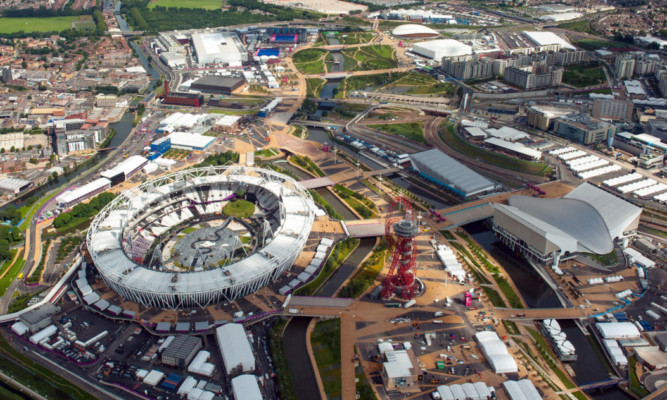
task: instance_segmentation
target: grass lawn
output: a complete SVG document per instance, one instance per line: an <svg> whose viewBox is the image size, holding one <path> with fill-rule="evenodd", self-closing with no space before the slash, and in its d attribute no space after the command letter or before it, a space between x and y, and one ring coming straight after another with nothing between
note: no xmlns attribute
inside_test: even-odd
<svg viewBox="0 0 667 400"><path fill-rule="evenodd" d="M326 321L321 321L317 322L311 335L311 343L315 359L323 384L325 393L332 398L340 397L342 390L341 367L341 345L340 332L341 328L340 319L337 318Z"/></svg>
<svg viewBox="0 0 667 400"><path fill-rule="evenodd" d="M279 154L281 152L280 151L274 148L268 148L257 151L255 153L256 156L267 157L272 157Z"/></svg>
<svg viewBox="0 0 667 400"><path fill-rule="evenodd" d="M572 42L575 46L580 47L588 51L592 51L603 48L622 48L630 46L623 43L605 40L583 38L581 39L577 39Z"/></svg>
<svg viewBox="0 0 667 400"><path fill-rule="evenodd" d="M414 122L410 123L388 124L369 125L370 128L376 129L388 133L395 135L401 136L408 139L421 143L425 143L425 139L423 133L423 122Z"/></svg>
<svg viewBox="0 0 667 400"><path fill-rule="evenodd" d="M26 262L20 255L14 264L10 268L6 275L0 280L0 296L3 296L11 283L16 279Z"/></svg>
<svg viewBox="0 0 667 400"><path fill-rule="evenodd" d="M315 78L311 78L306 80L307 88L307 97L315 97L319 98L320 93L327 81L325 79Z"/></svg>
<svg viewBox="0 0 667 400"><path fill-rule="evenodd" d="M220 9L223 4L223 0L156 0L148 2L148 9L152 9L158 6L169 8L171 7L180 8L197 8L211 10Z"/></svg>
<svg viewBox="0 0 667 400"><path fill-rule="evenodd" d="M497 275L493 275L494 279L509 302L512 308L516 308L523 309L524 307L522 302L520 298L513 288L505 278L501 276Z"/></svg>
<svg viewBox="0 0 667 400"><path fill-rule="evenodd" d="M559 28L572 31L594 34L596 33L591 29L588 18L583 20L575 21L562 23L556 26Z"/></svg>
<svg viewBox="0 0 667 400"><path fill-rule="evenodd" d="M628 357L628 362L630 382L630 389L642 397L646 397L649 393L640 383L638 378L636 372L637 361L635 356Z"/></svg>
<svg viewBox="0 0 667 400"><path fill-rule="evenodd" d="M13 261L17 251L16 249L12 249L10 252L11 255L9 259L5 260L1 267L0 268L0 274L1 276L8 267L12 264L12 260Z"/></svg>
<svg viewBox="0 0 667 400"><path fill-rule="evenodd" d="M196 231L198 228L193 227L189 227L180 232L184 234L189 234Z"/></svg>
<svg viewBox="0 0 667 400"><path fill-rule="evenodd" d="M495 289L484 286L481 286L482 289L494 307L507 307L504 301L497 291Z"/></svg>
<svg viewBox="0 0 667 400"><path fill-rule="evenodd" d="M294 64L297 69L301 72L305 74L317 74L325 72L324 65L323 61L317 60L312 62L296 63Z"/></svg>
<svg viewBox="0 0 667 400"><path fill-rule="evenodd" d="M293 61L295 64L300 63L304 63L316 61L321 60L322 56L329 52L325 50L319 49L307 49L302 51L298 52L293 55Z"/></svg>
<svg viewBox="0 0 667 400"><path fill-rule="evenodd" d="M64 16L62 17L34 18L0 18L0 33L12 33L21 31L28 32L36 32L63 31L72 27L72 22L80 18L77 16Z"/></svg>
<svg viewBox="0 0 667 400"><path fill-rule="evenodd" d="M255 205L252 203L242 199L238 199L229 203L224 207L222 211L224 215L231 216L239 218L248 218L254 213L255 209Z"/></svg>
<svg viewBox="0 0 667 400"><path fill-rule="evenodd" d="M618 258L616 252L612 250L610 253L601 255L597 254L590 253L586 253L587 256L593 259L599 263L604 266L612 266L617 264L618 262Z"/></svg>
<svg viewBox="0 0 667 400"><path fill-rule="evenodd" d="M519 332L518 328L514 322L510 320L502 320L502 322L506 329L509 335L519 335L520 332Z"/></svg>
<svg viewBox="0 0 667 400"><path fill-rule="evenodd" d="M445 143L454 149L469 156L481 159L490 164L508 169L540 176L544 175L549 169L549 165L542 163L538 163L517 159L482 149L466 141L457 134L454 130L452 123L441 126L440 131L440 135Z"/></svg>
<svg viewBox="0 0 667 400"><path fill-rule="evenodd" d="M597 65L575 65L573 66L567 67L563 73L563 83L579 87L584 87L602 84L607 82L604 72L601 66Z"/></svg>

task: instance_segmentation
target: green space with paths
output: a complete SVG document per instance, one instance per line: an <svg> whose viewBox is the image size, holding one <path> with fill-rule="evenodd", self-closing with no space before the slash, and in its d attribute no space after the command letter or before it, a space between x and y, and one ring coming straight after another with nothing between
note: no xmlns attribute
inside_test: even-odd
<svg viewBox="0 0 667 400"><path fill-rule="evenodd" d="M369 42L374 36L374 34L370 32L335 32L335 35L332 35L339 41L341 45L345 45L364 44ZM332 36L325 35L324 38L329 46L330 45L329 38Z"/></svg>
<svg viewBox="0 0 667 400"><path fill-rule="evenodd" d="M569 377L562 371L553 352L543 336L536 330L528 327L525 327L534 341L538 350L549 366L558 377L567 389L571 389L576 387Z"/></svg>
<svg viewBox="0 0 667 400"><path fill-rule="evenodd" d="M197 8L211 10L221 9L223 5L223 0L155 0L148 3L148 8L152 9L158 6L169 8L171 7L182 8Z"/></svg>
<svg viewBox="0 0 667 400"><path fill-rule="evenodd" d="M493 277L499 287L509 302L510 303L510 307L520 309L524 308L523 304L520 298L514 289L509 283L506 278L498 274L494 274Z"/></svg>
<svg viewBox="0 0 667 400"><path fill-rule="evenodd" d="M237 199L226 204L222 211L223 215L239 218L247 218L254 214L255 209L255 205L251 202L241 199Z"/></svg>
<svg viewBox="0 0 667 400"><path fill-rule="evenodd" d="M379 130L391 134L404 137L404 138L412 140L416 142L422 143L426 143L423 133L423 122L419 122L401 123L394 124L390 124L368 125L368 127Z"/></svg>
<svg viewBox="0 0 667 400"><path fill-rule="evenodd" d="M59 32L64 30L71 29L74 21L79 20L79 16L61 16L59 17L33 18L34 17L24 18L0 18L0 34L5 34L18 32L22 31L27 33L34 32L48 32L55 31Z"/></svg>
<svg viewBox="0 0 667 400"><path fill-rule="evenodd" d="M341 336L340 338L341 325L339 317L331 320L317 322L311 334L311 342L313 353L326 395L332 398L336 398L341 396L342 387L341 368Z"/></svg>
<svg viewBox="0 0 667 400"><path fill-rule="evenodd" d="M314 295L327 280L330 276L359 244L359 240L354 238L348 238L337 243L332 250L324 266L317 277L312 281L305 285L297 289L294 293L296 295L309 296Z"/></svg>
<svg viewBox="0 0 667 400"><path fill-rule="evenodd" d="M385 264L387 253L387 247L385 241L376 246L371 255L361 266L344 287L339 292L338 297L349 298L357 298L360 296L374 283Z"/></svg>
<svg viewBox="0 0 667 400"><path fill-rule="evenodd" d="M324 177L326 174L307 156L303 156L295 155L289 158L290 162L295 164L311 173L311 174L315 175L319 177Z"/></svg>
<svg viewBox="0 0 667 400"><path fill-rule="evenodd" d="M307 97L312 97L319 98L322 90L327 81L328 80L317 78L310 78L306 80L307 90Z"/></svg>
<svg viewBox="0 0 667 400"><path fill-rule="evenodd" d="M482 149L466 141L455 132L454 127L450 122L442 125L439 129L440 136L445 143L452 148L457 151L472 157L479 158L487 163L508 169L538 176L547 175L551 173L551 168L546 164L527 161L514 158Z"/></svg>
<svg viewBox="0 0 667 400"><path fill-rule="evenodd" d="M568 66L563 72L563 77L562 82L576 87L585 87L603 84L607 82L605 74L601 66L596 63L584 65L584 64Z"/></svg>
<svg viewBox="0 0 667 400"><path fill-rule="evenodd" d="M507 306L502 298L498 292L494 289L486 286L481 286L482 289L494 307L498 307L503 308L507 307Z"/></svg>

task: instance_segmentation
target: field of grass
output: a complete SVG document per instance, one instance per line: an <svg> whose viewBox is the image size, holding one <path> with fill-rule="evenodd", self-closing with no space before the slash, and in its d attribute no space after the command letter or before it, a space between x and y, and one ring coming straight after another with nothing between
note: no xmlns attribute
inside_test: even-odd
<svg viewBox="0 0 667 400"><path fill-rule="evenodd" d="M587 256L593 259L602 265L607 266L612 266L617 264L618 263L618 259L617 255L615 251L606 254L600 255L592 253L586 253L586 257Z"/></svg>
<svg viewBox="0 0 667 400"><path fill-rule="evenodd" d="M588 51L592 51L603 48L623 48L628 46L628 44L605 40L583 38L581 39L575 40L572 42L575 46L580 47Z"/></svg>
<svg viewBox="0 0 667 400"><path fill-rule="evenodd" d="M317 61L301 63L295 63L295 67L301 72L308 75L324 73L325 72L324 65L323 61L317 59Z"/></svg>
<svg viewBox="0 0 667 400"><path fill-rule="evenodd" d="M307 49L302 51L298 52L293 55L293 61L295 64L311 62L319 60L328 52L326 50L318 49Z"/></svg>
<svg viewBox="0 0 667 400"><path fill-rule="evenodd" d="M538 163L517 159L485 150L467 142L456 133L452 124L445 124L440 129L440 135L444 142L455 150L473 157L479 158L490 164L509 169L538 176L542 176L549 171L549 165L542 163Z"/></svg>
<svg viewBox="0 0 667 400"><path fill-rule="evenodd" d="M256 156L267 157L272 157L280 153L280 151L274 148L266 148L259 151L256 151L255 154Z"/></svg>
<svg viewBox="0 0 667 400"><path fill-rule="evenodd" d="M516 325L513 321L509 320L502 320L502 322L506 329L509 335L519 335L520 333L517 326Z"/></svg>
<svg viewBox="0 0 667 400"><path fill-rule="evenodd" d="M423 133L423 122L412 122L410 123L389 124L369 125L370 129L371 128L395 135L401 136L408 139L421 143L425 143L425 139Z"/></svg>
<svg viewBox="0 0 667 400"><path fill-rule="evenodd" d="M635 356L628 357L628 361L630 384L629 386L631 390L643 398L650 393L641 385L637 376L636 371L637 361Z"/></svg>
<svg viewBox="0 0 667 400"><path fill-rule="evenodd" d="M223 4L223 0L153 0L148 3L148 8L152 9L158 6L169 8L171 7L180 8L197 8L211 10L220 9Z"/></svg>
<svg viewBox="0 0 667 400"><path fill-rule="evenodd" d="M350 48L345 49L342 53L346 58L346 62L345 69L351 71L361 71L383 69L389 69L397 67L397 62L396 57L391 46L383 45L373 45L369 46ZM357 61L357 63L353 63L352 59ZM348 57L350 61L348 64Z"/></svg>
<svg viewBox="0 0 667 400"><path fill-rule="evenodd" d="M520 309L524 308L523 304L520 298L513 288L505 278L499 275L493 275L494 279L505 296L509 302L511 307Z"/></svg>
<svg viewBox="0 0 667 400"><path fill-rule="evenodd" d="M341 343L340 332L341 328L340 319L337 318L326 321L318 321L315 326L311 335L311 343L315 359L324 388L325 393L332 398L340 397L342 389L341 368Z"/></svg>
<svg viewBox="0 0 667 400"><path fill-rule="evenodd" d="M254 213L255 209L255 205L248 201L240 199L233 201L229 203L223 208L222 213L227 216L231 216L239 218L248 218Z"/></svg>
<svg viewBox="0 0 667 400"><path fill-rule="evenodd" d="M502 298L499 294L495 289L484 286L481 286L482 289L494 307L503 307L501 308L507 307L507 306Z"/></svg>
<svg viewBox="0 0 667 400"><path fill-rule="evenodd" d="M59 32L68 29L72 28L72 22L80 18L77 16L64 16L62 17L34 18L0 18L0 33L12 33L21 31L26 32L44 32L55 31Z"/></svg>
<svg viewBox="0 0 667 400"><path fill-rule="evenodd" d="M9 286L17 277L24 266L26 262L20 255L12 265L5 276L0 280L0 296L3 296Z"/></svg>
<svg viewBox="0 0 667 400"><path fill-rule="evenodd" d="M327 81L328 80L317 78L311 78L306 80L307 88L307 97L315 97L319 99L320 93Z"/></svg>
<svg viewBox="0 0 667 400"><path fill-rule="evenodd" d="M566 68L563 73L563 83L578 87L584 87L602 84L607 82L604 72L601 66L597 65L575 65Z"/></svg>
<svg viewBox="0 0 667 400"><path fill-rule="evenodd" d="M586 33L595 34L595 31L592 30L588 19L584 19L582 20L569 22L565 22L556 26L559 28L567 30Z"/></svg>

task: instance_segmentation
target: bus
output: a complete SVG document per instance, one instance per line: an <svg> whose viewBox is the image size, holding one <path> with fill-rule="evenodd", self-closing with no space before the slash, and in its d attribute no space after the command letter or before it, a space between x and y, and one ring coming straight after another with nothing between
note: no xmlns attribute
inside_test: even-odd
<svg viewBox="0 0 667 400"><path fill-rule="evenodd" d="M387 303L385 303L385 307L390 308L399 308L401 307L401 303L391 302Z"/></svg>

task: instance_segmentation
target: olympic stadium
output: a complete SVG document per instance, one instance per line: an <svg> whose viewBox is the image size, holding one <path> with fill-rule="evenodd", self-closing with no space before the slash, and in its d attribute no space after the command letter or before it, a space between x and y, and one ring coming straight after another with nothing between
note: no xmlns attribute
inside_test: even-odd
<svg viewBox="0 0 667 400"><path fill-rule="evenodd" d="M310 233L315 216L315 205L307 189L290 177L265 169L240 166L220 166L185 170L163 176L121 193L95 217L87 234L87 246L95 266L108 287L125 299L150 307L174 309L192 307L203 307L223 301L230 301L254 292L276 280L284 271L290 268L303 249ZM238 198L254 204L253 214L245 218L225 215L224 207ZM190 253L176 261L166 249L179 235ZM204 230L192 228L202 224L209 227ZM236 231L228 229L236 225Z"/></svg>

